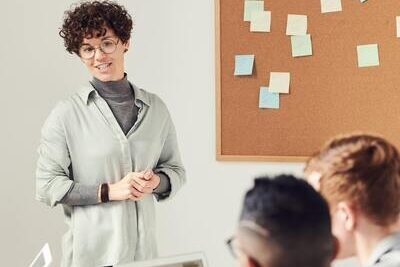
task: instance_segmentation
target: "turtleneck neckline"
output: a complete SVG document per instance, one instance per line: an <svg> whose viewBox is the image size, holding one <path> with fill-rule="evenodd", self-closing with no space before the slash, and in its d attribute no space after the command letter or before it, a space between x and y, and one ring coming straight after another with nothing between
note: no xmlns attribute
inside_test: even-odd
<svg viewBox="0 0 400 267"><path fill-rule="evenodd" d="M104 82L94 77L93 78L91 82L94 87L103 98L116 97L124 99L128 98L132 96L133 96L133 91L127 78L127 74L125 73L123 79L116 81L110 81Z"/></svg>

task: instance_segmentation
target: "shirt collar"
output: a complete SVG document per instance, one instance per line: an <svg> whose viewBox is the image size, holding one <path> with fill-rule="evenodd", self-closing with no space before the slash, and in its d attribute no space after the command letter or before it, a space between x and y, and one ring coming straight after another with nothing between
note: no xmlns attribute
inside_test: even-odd
<svg viewBox="0 0 400 267"><path fill-rule="evenodd" d="M89 85L85 86L84 86L78 90L78 94L86 105L87 104L89 103L89 97L93 95L93 93L97 93L96 92L93 86L89 83Z"/></svg>
<svg viewBox="0 0 400 267"><path fill-rule="evenodd" d="M150 102L149 94L147 93L145 93L145 91L141 89L132 83L130 81L130 84L132 87L134 91L135 100L139 100L145 104L149 106L151 105L151 100Z"/></svg>
<svg viewBox="0 0 400 267"><path fill-rule="evenodd" d="M397 232L393 234L387 237L386 237L377 244L372 253L367 263L367 266L372 266L379 262L383 255L384 255L390 251L399 247L400 247L400 232Z"/></svg>
<svg viewBox="0 0 400 267"><path fill-rule="evenodd" d="M97 92L91 83L90 82L88 86L84 86L78 90L78 94L81 98L85 104L89 104L89 102L93 97L95 95L99 96ZM148 94L147 94L141 89L137 87L137 86L130 82L130 84L132 87L134 91L135 100L139 100L145 104L149 106L151 105L151 102Z"/></svg>

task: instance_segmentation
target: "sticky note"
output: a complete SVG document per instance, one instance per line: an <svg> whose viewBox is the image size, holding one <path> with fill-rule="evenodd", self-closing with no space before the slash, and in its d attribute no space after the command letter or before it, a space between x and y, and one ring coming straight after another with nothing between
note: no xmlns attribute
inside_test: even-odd
<svg viewBox="0 0 400 267"><path fill-rule="evenodd" d="M264 1L244 1L244 21L251 21L251 16L253 12L262 11L264 10Z"/></svg>
<svg viewBox="0 0 400 267"><path fill-rule="evenodd" d="M250 31L253 32L270 32L271 20L271 12L269 11L257 11L252 13L251 18Z"/></svg>
<svg viewBox="0 0 400 267"><path fill-rule="evenodd" d="M235 58L235 68L234 75L251 75L253 71L254 60L255 56L253 55L236 55Z"/></svg>
<svg viewBox="0 0 400 267"><path fill-rule="evenodd" d="M397 30L397 37L400 38L400 16L397 16L396 18L396 22L397 28L396 26Z"/></svg>
<svg viewBox="0 0 400 267"><path fill-rule="evenodd" d="M286 35L306 35L307 31L307 16L305 15L299 15L289 14L287 20Z"/></svg>
<svg viewBox="0 0 400 267"><path fill-rule="evenodd" d="M321 11L322 13L335 12L342 11L342 7L341 0L321 0Z"/></svg>
<svg viewBox="0 0 400 267"><path fill-rule="evenodd" d="M290 75L290 73L288 72L271 72L270 75L269 91L271 92L278 93L289 93Z"/></svg>
<svg viewBox="0 0 400 267"><path fill-rule="evenodd" d="M363 67L378 66L379 64L378 44L368 44L366 45L359 45L357 46L358 64L359 67Z"/></svg>
<svg viewBox="0 0 400 267"><path fill-rule="evenodd" d="M279 109L279 93L273 93L268 90L268 87L260 87L259 100L259 108L266 108L275 109Z"/></svg>
<svg viewBox="0 0 400 267"><path fill-rule="evenodd" d="M291 36L291 39L292 55L294 57L308 56L312 55L312 46L311 37L308 33L308 35L297 35Z"/></svg>

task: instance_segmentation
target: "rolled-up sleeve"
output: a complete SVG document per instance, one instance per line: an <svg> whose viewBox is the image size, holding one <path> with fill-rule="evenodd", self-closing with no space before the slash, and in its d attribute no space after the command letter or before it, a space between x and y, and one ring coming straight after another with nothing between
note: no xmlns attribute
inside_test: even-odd
<svg viewBox="0 0 400 267"><path fill-rule="evenodd" d="M156 172L165 174L169 178L170 184L170 191L158 195L157 199L162 200L170 198L174 196L181 187L186 181L186 174L181 159L177 139L175 128L173 122L169 117L167 128L167 134L161 153L157 166L155 170Z"/></svg>
<svg viewBox="0 0 400 267"><path fill-rule="evenodd" d="M73 185L73 181L69 177L69 172L68 168L71 163L66 139L64 123L61 119L61 109L58 105L50 114L42 128L40 144L38 150L39 157L37 162L36 177L36 199L43 202L49 206L53 207L58 204Z"/></svg>

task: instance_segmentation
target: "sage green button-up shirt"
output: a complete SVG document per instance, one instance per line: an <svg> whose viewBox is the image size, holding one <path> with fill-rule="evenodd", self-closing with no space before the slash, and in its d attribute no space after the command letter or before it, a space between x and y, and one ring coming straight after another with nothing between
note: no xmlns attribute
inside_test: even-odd
<svg viewBox="0 0 400 267"><path fill-rule="evenodd" d="M400 231L397 232L392 234L386 237L382 240L378 242L378 243L373 250L365 267L400 267Z"/></svg>
<svg viewBox="0 0 400 267"><path fill-rule="evenodd" d="M75 182L87 185L98 185L106 182L115 183L129 173L149 169L166 174L170 180L171 192L166 198L172 197L185 182L185 171L180 158L174 125L166 107L160 98L133 85L135 97L135 103L139 108L138 119L127 135L124 134L106 102L100 97L95 89L90 85L60 103L54 108L43 126L36 174L36 198L52 207L58 204ZM148 195L138 201L114 201L95 205L81 206L72 206L63 205L68 231L63 238L63 252L62 267L85 267L113 265L130 261L148 259L156 256L155 219L154 195Z"/></svg>

